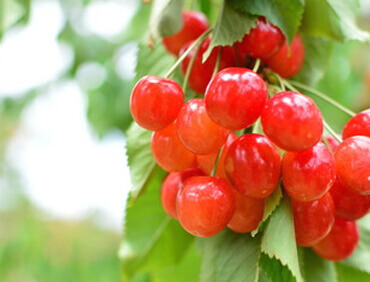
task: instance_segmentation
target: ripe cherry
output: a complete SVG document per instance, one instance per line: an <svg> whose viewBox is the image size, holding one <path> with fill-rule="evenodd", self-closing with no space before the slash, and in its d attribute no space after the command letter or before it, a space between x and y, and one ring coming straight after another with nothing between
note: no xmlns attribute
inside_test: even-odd
<svg viewBox="0 0 370 282"><path fill-rule="evenodd" d="M260 16L257 21L255 27L250 30L248 34L244 36L243 41L235 43L237 50L241 57L250 56L256 58L266 59L270 57L278 51L284 43L285 39L280 29L268 22L267 22L265 18Z"/></svg>
<svg viewBox="0 0 370 282"><path fill-rule="evenodd" d="M313 246L314 251L319 255L327 260L336 261L344 260L352 254L356 247L358 243L359 239L359 232L356 223L352 221L347 221L336 216L335 222L332 229L326 237Z"/></svg>
<svg viewBox="0 0 370 282"><path fill-rule="evenodd" d="M344 140L339 146L335 152L335 157L337 168L337 174L339 179L345 186L345 187L363 195L370 195L370 138L363 136L353 136Z"/></svg>
<svg viewBox="0 0 370 282"><path fill-rule="evenodd" d="M177 125L178 136L185 147L196 154L209 154L217 152L225 142L229 132L228 130L218 125L210 119L206 111L205 103L203 99L192 99L184 105L180 112L176 123Z"/></svg>
<svg viewBox="0 0 370 282"><path fill-rule="evenodd" d="M201 45L195 59L189 78L189 85L192 90L198 93L204 94L208 84L212 77L213 72L216 64L217 58L220 48L221 48L221 55L219 68L220 70L227 67L231 67L236 65L236 58L234 50L230 47L219 47L214 48L207 60L203 63L203 55L208 48L210 43L210 39L208 37ZM191 60L194 55L196 50L195 51L195 47L186 57L181 64L181 70L184 76ZM188 49L192 42L190 42L184 46L181 50L179 55L181 55Z"/></svg>
<svg viewBox="0 0 370 282"><path fill-rule="evenodd" d="M262 220L264 212L264 199L257 199L242 195L234 189L235 203L235 210L232 218L227 226L232 230L239 233L245 233L250 232L256 229Z"/></svg>
<svg viewBox="0 0 370 282"><path fill-rule="evenodd" d="M340 181L336 180L333 186L330 190L330 193L333 199L335 207L336 214L342 218L348 220L353 221L361 218L365 216L369 212L370 208L370 195L361 195L346 188Z"/></svg>
<svg viewBox="0 0 370 282"><path fill-rule="evenodd" d="M330 135L326 137L325 136L327 144L329 149L334 153L338 146L339 146L339 142L331 135Z"/></svg>
<svg viewBox="0 0 370 282"><path fill-rule="evenodd" d="M234 211L234 197L232 187L227 181L219 177L198 176L190 178L187 180L183 188L179 193L177 197L177 211L178 219L183 228L193 235L201 237L209 237L216 234L226 227L232 216Z"/></svg>
<svg viewBox="0 0 370 282"><path fill-rule="evenodd" d="M285 91L277 94L267 101L265 108L262 113L261 117L261 121L264 133L278 146L283 149L289 151L301 151L311 147L321 140L323 129L323 123L320 111L312 99L299 93L290 91Z"/></svg>
<svg viewBox="0 0 370 282"><path fill-rule="evenodd" d="M187 43L196 39L208 29L209 25L206 17L202 13L195 11L184 11L182 15L183 19L183 26L179 32L171 36L163 37L163 43L167 51L177 56L181 48Z"/></svg>
<svg viewBox="0 0 370 282"><path fill-rule="evenodd" d="M247 134L235 140L230 147L225 158L225 170L229 180L240 193L247 196L261 199L267 197L274 191L278 184L280 173L281 160L277 148L264 136L257 134Z"/></svg>
<svg viewBox="0 0 370 282"><path fill-rule="evenodd" d="M296 35L293 40L290 47L285 43L280 50L271 57L263 61L270 67L270 69L285 78L289 78L289 77L293 76L299 72L303 64L305 55L305 48L303 43L299 35Z"/></svg>
<svg viewBox="0 0 370 282"><path fill-rule="evenodd" d="M258 74L246 68L226 68L215 75L209 84L206 91L205 98L207 111L211 119L223 127L233 130L238 130L248 127L254 123L261 114L266 102L268 96L266 84Z"/></svg>
<svg viewBox="0 0 370 282"><path fill-rule="evenodd" d="M184 94L178 83L173 80L155 76L149 75L139 80L132 91L130 103L130 107L133 118L143 128L153 131L163 129L175 120L184 102Z"/></svg>
<svg viewBox="0 0 370 282"><path fill-rule="evenodd" d="M343 138L345 139L349 137L358 135L370 137L370 109L365 110L359 113L348 121L344 127L343 132Z"/></svg>
<svg viewBox="0 0 370 282"><path fill-rule="evenodd" d="M167 127L159 131L154 132L152 136L151 143L151 147L154 158L158 164L160 166L165 170L170 172L173 171L181 171L187 168L195 166L196 162L195 155L186 149L182 144L178 137L175 125L172 124Z"/></svg>
<svg viewBox="0 0 370 282"><path fill-rule="evenodd" d="M196 155L198 166L205 174L210 175L216 160L218 153L212 153L214 154L204 155ZM230 132L224 145L224 147L218 163L216 174L216 176L218 176L227 179L224 167L224 160L226 156L228 149L233 142L237 137L233 132Z"/></svg>
<svg viewBox="0 0 370 282"><path fill-rule="evenodd" d="M177 219L176 208L176 201L178 192L184 185L187 179L194 176L200 176L204 175L200 169L196 168L190 168L180 172L172 172L167 176L162 185L161 192L161 200L163 208L167 214L173 218Z"/></svg>
<svg viewBox="0 0 370 282"><path fill-rule="evenodd" d="M295 232L297 244L304 247L311 246L315 244L328 235L334 223L335 215L333 200L328 192L321 198L317 200L308 202L301 202L292 200L292 205L294 220Z"/></svg>
<svg viewBox="0 0 370 282"><path fill-rule="evenodd" d="M298 201L313 201L319 199L326 193L327 193L334 183L336 174L334 157L330 150L322 143L320 142L313 147L307 150L299 152L287 152L284 157L282 165L282 178L285 190L292 198Z"/></svg>

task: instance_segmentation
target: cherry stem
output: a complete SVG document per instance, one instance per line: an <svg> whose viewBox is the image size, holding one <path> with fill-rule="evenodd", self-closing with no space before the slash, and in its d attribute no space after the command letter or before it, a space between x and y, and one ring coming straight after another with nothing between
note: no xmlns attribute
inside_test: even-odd
<svg viewBox="0 0 370 282"><path fill-rule="evenodd" d="M214 163L210 176L215 176L217 171L218 164L223 151L224 147L222 147L220 148Z"/></svg>
<svg viewBox="0 0 370 282"><path fill-rule="evenodd" d="M216 62L214 70L212 76L212 78L216 75L219 70L220 66L221 57L222 53L222 48L220 47L218 51L217 59Z"/></svg>
<svg viewBox="0 0 370 282"><path fill-rule="evenodd" d="M282 78L281 77L281 76L275 73L276 77L277 77L280 84L280 87L282 91L286 91L285 85Z"/></svg>
<svg viewBox="0 0 370 282"><path fill-rule="evenodd" d="M260 58L259 60L258 58L255 62L253 69L254 72L257 72L260 66L261 62Z"/></svg>
<svg viewBox="0 0 370 282"><path fill-rule="evenodd" d="M211 28L206 31L193 42L185 52L181 55L164 76L165 78L169 78L174 72L176 69L187 56L193 49L209 35L213 30L212 28Z"/></svg>
<svg viewBox="0 0 370 282"><path fill-rule="evenodd" d="M352 117L356 115L357 114L337 102L325 94L310 87L302 83L294 81L290 80L292 81L287 82L289 83L298 87L304 90L308 91L326 101L339 109L347 114ZM286 84L287 81L285 81Z"/></svg>
<svg viewBox="0 0 370 282"><path fill-rule="evenodd" d="M323 120L324 126L327 131L340 143L343 141L336 133L327 123L325 120Z"/></svg>
<svg viewBox="0 0 370 282"><path fill-rule="evenodd" d="M186 91L186 90L190 74L194 64L195 60L196 57L198 53L201 46L202 41L200 41L195 50L194 54L191 58L189 62L189 64L186 70L186 71L183 84L182 87L184 94Z"/></svg>

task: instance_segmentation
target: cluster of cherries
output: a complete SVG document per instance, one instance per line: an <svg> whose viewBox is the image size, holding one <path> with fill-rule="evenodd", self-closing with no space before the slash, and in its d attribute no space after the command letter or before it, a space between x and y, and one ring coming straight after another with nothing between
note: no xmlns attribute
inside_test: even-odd
<svg viewBox="0 0 370 282"><path fill-rule="evenodd" d="M297 34L289 48L280 30L261 17L242 41L232 46L215 48L209 58L203 63L202 57L209 45L209 38L205 39L197 50L191 50L181 64L183 73L192 64L189 80L190 88L199 93L204 93L204 98L194 98L185 103L183 90L174 80L150 75L142 78L133 89L130 106L135 121L145 129L153 131L151 142L152 153L158 165L170 173L162 184L161 197L164 210L172 217L178 220L185 230L197 236L206 237L215 235L227 226L235 232L246 233L256 229L263 218L266 198L276 190L281 180L285 193L291 198L297 245L311 247L321 256L330 260L342 260L353 252L359 240L358 230L355 221L367 214L370 208L370 109L360 113L348 121L343 131L344 141L339 144L332 136L323 137L323 117L312 99L298 92L284 91L269 97L266 83L259 74L245 67L248 61L259 58L274 72L283 77L290 77L300 70L304 57L304 45ZM195 12L183 12L184 25L178 34L163 39L164 45L169 52L179 56L200 36L208 29L208 23L202 14ZM264 135L249 132L238 137L234 132L246 132L259 118ZM212 77L218 54L220 71Z"/></svg>

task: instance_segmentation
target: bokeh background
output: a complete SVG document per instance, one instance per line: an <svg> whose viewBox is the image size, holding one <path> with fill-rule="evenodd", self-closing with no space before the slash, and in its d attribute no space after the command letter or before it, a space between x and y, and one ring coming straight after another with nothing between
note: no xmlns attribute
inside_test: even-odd
<svg viewBox="0 0 370 282"><path fill-rule="evenodd" d="M120 265L117 257L126 193L130 186L129 172L126 163L124 133L131 121L128 105L130 91L134 83L137 42L146 40L150 4L137 0L0 0L0 281L10 282L47 281L120 281ZM336 46L326 73L316 87L355 111L370 107L370 46L350 42ZM338 132L348 117L321 101L317 100L326 118ZM370 31L370 0L362 0L359 24L363 29Z"/></svg>

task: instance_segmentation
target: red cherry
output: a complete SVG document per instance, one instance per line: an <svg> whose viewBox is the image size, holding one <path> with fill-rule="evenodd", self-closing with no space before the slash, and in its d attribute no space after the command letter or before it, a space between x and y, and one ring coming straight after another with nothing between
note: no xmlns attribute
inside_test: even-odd
<svg viewBox="0 0 370 282"><path fill-rule="evenodd" d="M133 118L143 128L153 131L163 129L175 120L183 104L184 98L184 94L178 83L170 79L149 75L139 80L132 91L130 103L130 107Z"/></svg>
<svg viewBox="0 0 370 282"><path fill-rule="evenodd" d="M261 121L264 133L278 146L283 149L289 151L301 151L311 147L321 140L323 129L323 123L320 111L312 99L299 93L290 91L285 91L277 94L267 101L265 108L262 113L261 117Z"/></svg>
<svg viewBox="0 0 370 282"><path fill-rule="evenodd" d="M228 224L228 227L232 230L239 233L245 233L250 232L256 229L263 218L264 210L264 199L257 199L245 196L234 190L235 202L235 210L232 218Z"/></svg>
<svg viewBox="0 0 370 282"><path fill-rule="evenodd" d="M284 157L282 165L282 178L285 190L292 198L298 201L313 201L319 199L326 193L327 193L332 186L335 180L336 171L335 170L335 163L333 155L329 149L324 144L320 142L313 147L307 150L299 152L287 152Z"/></svg>
<svg viewBox="0 0 370 282"><path fill-rule="evenodd" d="M167 176L162 185L161 192L161 200L163 208L168 215L176 219L177 218L176 209L176 200L178 192L183 187L186 180L191 177L196 176L200 176L204 175L200 169L196 168L190 168L180 172L172 172Z"/></svg>
<svg viewBox="0 0 370 282"><path fill-rule="evenodd" d="M338 179L349 189L362 195L370 195L370 138L363 136L353 136L344 140L339 146L335 152L335 157L337 168Z"/></svg>
<svg viewBox="0 0 370 282"><path fill-rule="evenodd" d="M151 143L151 147L154 158L159 165L166 171L181 171L187 168L195 166L196 162L195 155L186 149L182 144L178 137L175 125L173 123L167 127L159 131L154 132L152 136Z"/></svg>
<svg viewBox="0 0 370 282"><path fill-rule="evenodd" d="M225 142L228 135L229 131L215 123L210 119L206 111L205 103L203 99L192 99L185 104L178 115L177 123L178 136L185 147L196 154L210 154L218 151Z"/></svg>
<svg viewBox="0 0 370 282"><path fill-rule="evenodd" d="M203 55L208 48L210 43L210 39L208 37L201 45L194 61L192 69L190 73L188 82L191 89L196 92L202 94L204 93L211 78L216 64L217 58L219 51L219 47L214 48L207 60L203 64ZM230 46L226 46L221 48L220 70L227 67L236 66L236 58L234 50ZM184 76L191 60L195 53L195 47L186 57L181 64L181 70ZM181 50L179 54L180 56L188 49L192 42L190 42L184 46Z"/></svg>
<svg viewBox="0 0 370 282"><path fill-rule="evenodd" d="M335 221L332 229L328 235L322 240L313 246L314 251L319 255L327 260L336 261L344 260L352 254L356 247L358 243L359 239L359 232L356 223L352 221L347 221L340 218L336 216Z"/></svg>
<svg viewBox="0 0 370 282"><path fill-rule="evenodd" d="M181 30L177 33L171 36L163 37L163 43L167 51L177 56L181 48L187 43L196 39L207 30L209 26L207 18L202 13L195 11L183 11L182 15L183 17L183 25Z"/></svg>
<svg viewBox="0 0 370 282"><path fill-rule="evenodd" d="M225 170L228 178L237 190L244 195L255 198L264 198L268 196L274 191L278 184L280 173L281 162L278 150L276 148L266 137L258 134L247 134L235 140L230 147L225 158Z"/></svg>
<svg viewBox="0 0 370 282"><path fill-rule="evenodd" d="M250 56L256 58L266 59L270 57L278 51L284 43L285 39L280 29L268 22L267 22L265 18L260 16L256 23L256 27L252 28L248 34L244 36L243 41L235 43L237 50L241 57Z"/></svg>
<svg viewBox="0 0 370 282"><path fill-rule="evenodd" d="M308 202L301 202L292 200L292 205L296 238L297 244L305 247L314 245L328 235L334 223L335 213L333 201L329 193L326 193L323 197L317 200Z"/></svg>
<svg viewBox="0 0 370 282"><path fill-rule="evenodd" d="M201 237L209 237L216 234L226 227L232 216L234 211L234 197L231 185L225 180L219 177L198 176L190 178L187 180L183 188L179 193L177 197L177 210L178 220L185 230L194 235Z"/></svg>
<svg viewBox="0 0 370 282"><path fill-rule="evenodd" d="M329 149L333 152L335 152L335 151L339 145L339 143L332 135L328 135L330 136L325 137L328 144Z"/></svg>
<svg viewBox="0 0 370 282"><path fill-rule="evenodd" d="M237 130L248 127L254 123L261 114L266 102L268 96L266 84L258 74L246 68L226 68L215 75L209 84L206 91L205 98L207 111L211 119L223 127L233 130Z"/></svg>
<svg viewBox="0 0 370 282"><path fill-rule="evenodd" d="M333 199L335 207L336 214L342 218L352 221L359 219L365 216L369 212L370 208L370 195L360 195L346 188L340 181L336 180L332 188L330 189L330 193Z"/></svg>
<svg viewBox="0 0 370 282"><path fill-rule="evenodd" d="M344 127L343 132L343 138L345 139L352 136L356 136L358 135L370 137L370 108L359 113L348 121Z"/></svg>
<svg viewBox="0 0 370 282"><path fill-rule="evenodd" d="M232 132L230 132L224 145L224 147L220 158L218 164L216 173L216 177L217 176L227 179L225 172L224 165L224 160L226 156L228 149L233 142L238 137ZM196 155L198 166L205 174L210 175L217 157L218 153L212 153L214 154L204 155Z"/></svg>
<svg viewBox="0 0 370 282"><path fill-rule="evenodd" d="M304 61L305 53L305 48L303 43L300 37L296 34L289 49L286 41L280 50L271 57L264 61L270 68L270 69L286 79L298 73L302 67Z"/></svg>

